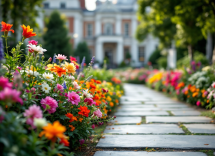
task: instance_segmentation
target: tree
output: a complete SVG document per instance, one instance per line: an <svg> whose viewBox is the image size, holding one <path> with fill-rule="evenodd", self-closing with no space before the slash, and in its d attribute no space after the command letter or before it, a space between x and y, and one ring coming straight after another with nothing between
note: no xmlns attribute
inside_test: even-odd
<svg viewBox="0 0 215 156"><path fill-rule="evenodd" d="M91 57L90 56L90 52L86 42L80 42L77 46L77 47L74 53L74 56L79 56L80 60L84 59L82 58L85 57L85 61L87 64L90 63Z"/></svg>
<svg viewBox="0 0 215 156"><path fill-rule="evenodd" d="M65 21L61 18L60 13L57 11L55 11L51 14L50 19L47 25L47 30L43 37L44 41L44 48L48 51L44 53L46 57L53 57L54 54L62 54L66 56L68 56L72 55L72 46L69 41L70 41L70 38L68 36L68 31L65 25Z"/></svg>
<svg viewBox="0 0 215 156"><path fill-rule="evenodd" d="M191 59L193 58L193 48L199 41L203 39L204 32L210 31L214 32L214 28L215 2L212 0L138 0L139 4L138 17L141 23L137 30L137 35L136 35L139 40L144 39L144 38L148 32L159 38L161 43L166 47L171 44L171 40L175 39L178 46L187 46L189 54ZM150 11L147 11L148 7L150 7Z"/></svg>
<svg viewBox="0 0 215 156"><path fill-rule="evenodd" d="M1 0L0 4L2 9L0 11L0 16L2 16L2 20L6 22L6 23L9 22L13 24L13 28L15 31L15 33L13 34L16 39L18 30L17 31L21 24L30 25L31 27L32 28L39 27L37 23L36 22L36 17L38 16L39 12L41 7L42 9L42 2L45 0Z"/></svg>

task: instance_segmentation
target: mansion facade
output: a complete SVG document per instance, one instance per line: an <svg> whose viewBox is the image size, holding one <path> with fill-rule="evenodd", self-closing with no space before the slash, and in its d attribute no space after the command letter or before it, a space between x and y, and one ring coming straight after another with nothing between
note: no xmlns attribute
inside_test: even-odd
<svg viewBox="0 0 215 156"><path fill-rule="evenodd" d="M130 54L132 66L138 67L147 62L150 56L157 46L159 41L150 35L147 38L144 42L140 43L136 40L134 36L138 23L136 15L137 10L138 6L136 0L115 0L102 2L102 1L97 0L96 5L96 10L92 11L88 11L85 7L85 0L45 0L44 4L45 16L49 16L52 12L52 11L57 10L61 13L65 15L67 19L67 24L73 47L76 47L79 42L86 41L89 48L92 56L95 56L95 60L102 64L105 58L108 59L109 64L118 65L126 60L126 55ZM41 27L43 27L42 22L41 23Z"/></svg>

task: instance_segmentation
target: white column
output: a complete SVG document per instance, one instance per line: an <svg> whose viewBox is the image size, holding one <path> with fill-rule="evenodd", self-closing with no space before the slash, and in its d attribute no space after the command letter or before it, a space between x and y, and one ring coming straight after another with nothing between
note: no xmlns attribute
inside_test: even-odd
<svg viewBox="0 0 215 156"><path fill-rule="evenodd" d="M101 45L103 45L101 41L97 41L96 44L96 50L95 55L96 53L95 60L99 61L99 63L103 63L103 58L104 60L103 55L103 46Z"/></svg>
<svg viewBox="0 0 215 156"><path fill-rule="evenodd" d="M117 46L117 52L116 50L117 54L117 63L120 64L123 60L123 45L122 41L118 41L120 42L116 42L118 43Z"/></svg>
<svg viewBox="0 0 215 156"><path fill-rule="evenodd" d="M135 38L135 33L137 26L137 21L136 16L133 16L132 21L132 28L131 26L132 34L132 39L131 50L132 62L134 61L133 65L135 66L138 65L139 62L138 57L138 43Z"/></svg>
<svg viewBox="0 0 215 156"><path fill-rule="evenodd" d="M80 16L79 15L75 15L74 18L74 34L72 35L77 34L78 35L77 38L74 38L74 42L75 46L76 47L81 40L82 33L81 30L83 30L81 26L82 26L81 23L82 22Z"/></svg>
<svg viewBox="0 0 215 156"><path fill-rule="evenodd" d="M121 32L121 17L118 15L117 14L116 20L116 24L115 31L117 35L123 34Z"/></svg>
<svg viewBox="0 0 215 156"><path fill-rule="evenodd" d="M101 33L101 24L100 17L96 17L96 28L95 26L96 32L96 36L100 35Z"/></svg>

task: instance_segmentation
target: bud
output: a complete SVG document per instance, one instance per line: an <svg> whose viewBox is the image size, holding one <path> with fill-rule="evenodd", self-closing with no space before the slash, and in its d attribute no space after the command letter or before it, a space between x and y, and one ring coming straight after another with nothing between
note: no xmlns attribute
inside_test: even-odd
<svg viewBox="0 0 215 156"><path fill-rule="evenodd" d="M47 125L47 122L45 118L34 118L34 125L38 128L42 128Z"/></svg>
<svg viewBox="0 0 215 156"><path fill-rule="evenodd" d="M52 60L51 56L48 60L48 62L51 62Z"/></svg>
<svg viewBox="0 0 215 156"><path fill-rule="evenodd" d="M41 58L43 59L41 60L44 60L45 56L43 54Z"/></svg>

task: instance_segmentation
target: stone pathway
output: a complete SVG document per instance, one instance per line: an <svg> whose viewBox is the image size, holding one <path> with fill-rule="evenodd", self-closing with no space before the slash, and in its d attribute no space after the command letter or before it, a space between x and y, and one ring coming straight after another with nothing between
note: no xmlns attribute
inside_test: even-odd
<svg viewBox="0 0 215 156"><path fill-rule="evenodd" d="M116 119L112 121L112 125L106 127L104 133L105 135L100 140L96 147L104 151L97 151L94 156L160 156L207 156L205 153L197 151L206 149L215 150L215 125L211 123L211 118L200 116L200 112L184 104L173 100L165 96L161 93L155 91L141 85L125 84L124 86L126 95L121 98L121 104L115 114L116 115ZM149 148L154 149L150 151L152 152L142 151ZM181 128L184 127L184 130Z"/></svg>

